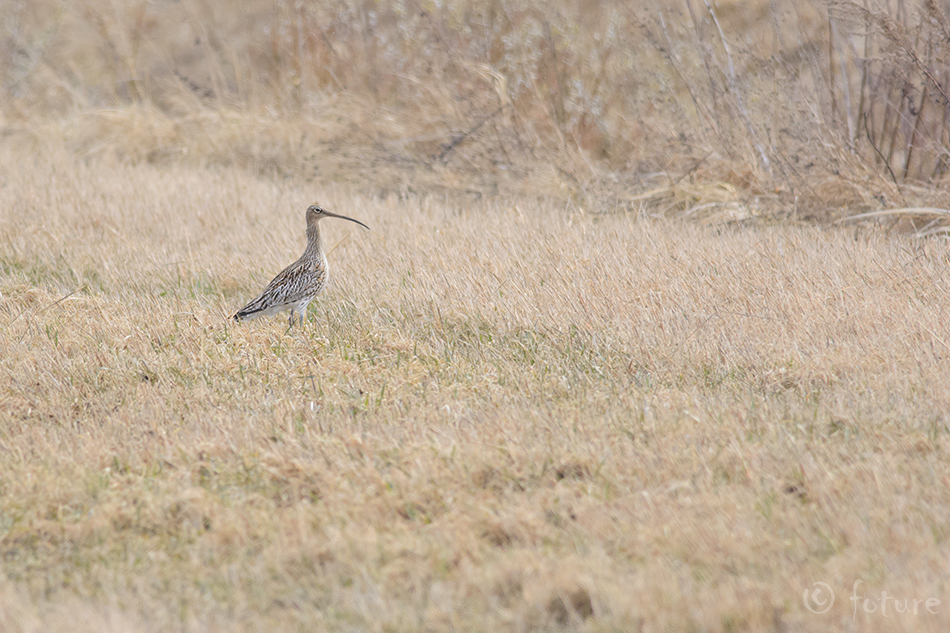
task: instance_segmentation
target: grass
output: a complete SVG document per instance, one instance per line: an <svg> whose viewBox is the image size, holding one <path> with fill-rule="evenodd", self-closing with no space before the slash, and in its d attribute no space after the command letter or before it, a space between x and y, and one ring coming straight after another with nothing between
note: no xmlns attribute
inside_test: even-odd
<svg viewBox="0 0 950 633"><path fill-rule="evenodd" d="M303 247L303 212L318 190L291 182L182 168L78 163L65 154L48 156L43 170L6 156L4 170L17 185L0 190L3 209L0 402L4 459L0 463L3 578L0 601L5 631L76 630L77 615L88 631L353 629L826 630L850 621L852 580L863 579L865 594L942 599L950 523L948 411L947 244L898 238L874 227L712 226L632 215L593 215L539 201L459 207L430 198L364 197L346 188L321 187L322 202L370 224L371 233L327 221L333 281L302 328L288 332L282 317L234 325L227 317ZM864 630L944 630L949 615L885 617L858 613L854 625ZM807 612L800 595L819 580L834 588L838 599L824 616Z"/></svg>
<svg viewBox="0 0 950 633"><path fill-rule="evenodd" d="M950 548L950 315L945 94L946 20L941 7L678 2L444 2L244 3L241 14L212 0L158 8L149 2L12 2L0 24L0 631L669 631L946 631L950 622L946 564ZM327 220L331 282L298 329L279 316L235 325L229 318L304 248L304 209L315 201L373 227Z"/></svg>
<svg viewBox="0 0 950 633"><path fill-rule="evenodd" d="M860 213L896 212L917 231L935 219L938 232L946 231L947 118L947 78L941 74L950 20L934 1L913 7L900 0L885 7L766 2L749 5L672 0L660 4L625 0L538 3L533 0L453 1L430 5L394 0L296 3L250 0L237 13L213 0L170 8L129 0L105 7L91 0L14 2L0 19L0 122L8 139L19 146L65 145L79 156L164 165L235 166L257 174L350 185L362 192L438 194L470 200L498 195L559 197L595 211L643 206L670 214L834 220Z"/></svg>

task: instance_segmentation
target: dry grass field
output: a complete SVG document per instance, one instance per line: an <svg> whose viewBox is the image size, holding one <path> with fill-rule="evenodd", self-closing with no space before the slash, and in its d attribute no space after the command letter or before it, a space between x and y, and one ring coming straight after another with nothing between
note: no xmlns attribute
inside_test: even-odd
<svg viewBox="0 0 950 633"><path fill-rule="evenodd" d="M845 19L819 6L670 4L663 10L612 2L553 3L549 14L524 1L450 4L249 2L234 16L213 0L156 11L154 2L16 2L0 19L0 360L0 631L12 633L206 631L947 631L950 625L950 252L940 89L863 109L840 102L845 79L881 96L898 84L885 81L913 39L878 15L874 23L881 54L865 67L844 57ZM372 227L326 219L331 281L300 328L277 316L236 324L228 318L304 249L304 208L315 201ZM771 45L786 54L778 67L759 68ZM926 2L926 23L942 29L941 8ZM798 81L826 82L827 93L807 92ZM485 65L467 64L483 47ZM860 121L867 134L846 137Z"/></svg>
<svg viewBox="0 0 950 633"><path fill-rule="evenodd" d="M77 613L89 630L537 630L559 623L601 630L827 630L850 622L852 579L863 579L866 594L945 599L950 507L947 413L950 408L950 260L946 243L914 242L871 229L708 227L623 214L592 216L540 202L520 207L503 200L462 208L426 199L368 199L351 191L258 180L237 173L115 165L107 169L51 157L28 164L3 163L2 412L3 630L75 630ZM327 220L333 278L304 328L288 332L283 317L234 325L226 318L302 248L303 208L319 194L327 205L368 222L372 233ZM950 604L933 615L856 618L856 630L946 630ZM806 612L800 596L817 581L839 593L831 613Z"/></svg>

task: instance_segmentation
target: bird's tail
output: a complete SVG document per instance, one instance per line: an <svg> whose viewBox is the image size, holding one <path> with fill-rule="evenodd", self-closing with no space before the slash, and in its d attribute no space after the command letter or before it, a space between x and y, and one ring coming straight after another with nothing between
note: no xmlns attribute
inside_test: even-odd
<svg viewBox="0 0 950 633"><path fill-rule="evenodd" d="M232 318L235 322L239 322L259 316L260 310L244 308L234 314Z"/></svg>

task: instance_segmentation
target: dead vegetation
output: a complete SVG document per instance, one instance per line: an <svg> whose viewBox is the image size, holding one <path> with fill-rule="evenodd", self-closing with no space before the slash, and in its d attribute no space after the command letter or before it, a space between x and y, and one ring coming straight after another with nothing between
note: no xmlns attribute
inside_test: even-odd
<svg viewBox="0 0 950 633"><path fill-rule="evenodd" d="M550 3L461 1L432 6L410 2L244 2L239 12L208 0L168 6L130 0L104 7L84 2L13 2L0 18L0 119L7 140L21 146L63 145L84 157L109 156L150 164L233 165L261 174L349 183L381 193L432 193L468 200L500 194L559 197L594 211L644 205L658 213L704 212L723 219L790 218L827 222L862 213L948 207L944 191L947 144L946 9L935 2L877 8L854 4L668 2L662 5L615 2ZM916 229L935 218L924 211Z"/></svg>
<svg viewBox="0 0 950 633"><path fill-rule="evenodd" d="M0 292L3 531L5 631L76 630L66 613L81 612L90 630L424 628L533 630L567 628L763 630L777 622L791 630L828 630L849 616L851 579L906 596L941 597L948 513L948 255L945 243L909 242L870 228L719 228L619 214L598 216L505 198L466 209L427 198L367 198L333 186L319 189L325 203L367 221L371 234L330 225L332 281L306 328L288 333L282 318L234 328L226 317L302 244L302 212L317 191L310 185L248 177L242 171L78 163L48 155L41 168L6 158ZM945 630L948 613L886 620L858 614L857 625L870 630ZM803 609L801 593L820 580L840 592L833 611L820 617Z"/></svg>

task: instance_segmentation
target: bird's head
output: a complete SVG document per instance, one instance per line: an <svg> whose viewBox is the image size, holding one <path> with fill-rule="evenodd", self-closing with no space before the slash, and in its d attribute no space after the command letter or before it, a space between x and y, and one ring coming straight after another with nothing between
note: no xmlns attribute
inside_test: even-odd
<svg viewBox="0 0 950 633"><path fill-rule="evenodd" d="M306 218L308 226L316 225L317 222L322 219L328 217L344 219L358 224L369 230L369 227L361 222L352 218L327 211L318 204L314 204L309 206L306 213Z"/></svg>

